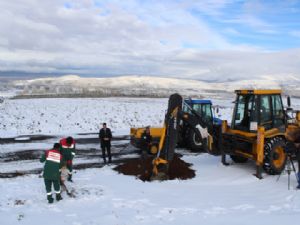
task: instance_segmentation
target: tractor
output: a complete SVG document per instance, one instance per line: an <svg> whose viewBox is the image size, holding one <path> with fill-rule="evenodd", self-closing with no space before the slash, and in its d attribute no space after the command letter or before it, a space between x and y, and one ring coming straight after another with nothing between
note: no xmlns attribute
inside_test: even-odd
<svg viewBox="0 0 300 225"><path fill-rule="evenodd" d="M210 129L212 129L213 124L219 123L220 125L221 120L213 117L212 107L212 103L210 100L194 99L189 98L183 100L181 107L182 111L186 116L179 118L179 125L177 137L179 139L177 140L178 146L187 148L193 151L200 151L205 149L206 145L201 135L202 134L197 135L198 130L194 128L198 123L197 121L201 120L204 125ZM153 141L152 146L150 150L152 154L156 154L157 152L159 142L163 131L161 127L151 127L150 132L152 136ZM145 129L146 128L131 128L130 132L131 140L131 144L139 149L141 140L141 136ZM192 122L190 118L194 118ZM188 114L189 119L186 119Z"/></svg>
<svg viewBox="0 0 300 225"><path fill-rule="evenodd" d="M211 133L214 125L221 124L221 120L213 116L212 105L212 100L193 99L189 98L190 99L185 99L182 109L183 113L189 114L190 116L194 116L197 121L202 120L206 127L208 127L209 133ZM184 119L180 119L179 127L178 144L180 147L184 147L193 151L201 151L206 149L204 141L202 137L197 135L197 130L186 121Z"/></svg>

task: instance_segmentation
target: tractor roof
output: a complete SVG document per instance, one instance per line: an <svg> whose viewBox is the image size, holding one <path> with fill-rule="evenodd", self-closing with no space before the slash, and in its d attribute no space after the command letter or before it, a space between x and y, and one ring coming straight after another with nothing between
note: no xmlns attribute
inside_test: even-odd
<svg viewBox="0 0 300 225"><path fill-rule="evenodd" d="M282 92L281 90L275 89L266 89L262 90L264 89L257 90L259 89L254 90L256 89L249 90L243 89L245 90L235 90L235 93L240 94L253 94L260 95L281 94Z"/></svg>
<svg viewBox="0 0 300 225"><path fill-rule="evenodd" d="M184 101L188 104L212 104L212 101L210 100L194 99L185 99Z"/></svg>

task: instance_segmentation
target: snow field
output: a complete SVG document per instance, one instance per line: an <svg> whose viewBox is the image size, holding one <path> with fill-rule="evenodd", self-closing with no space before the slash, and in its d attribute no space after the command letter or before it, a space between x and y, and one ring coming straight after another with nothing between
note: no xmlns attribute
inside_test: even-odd
<svg viewBox="0 0 300 225"><path fill-rule="evenodd" d="M116 98L90 99L37 99L15 100L7 100L2 104L0 104L0 136L5 137L34 134L71 134L93 132L98 132L100 126L103 122L107 122L112 131L126 129L129 133L129 128L133 126L143 126L152 125L161 126L163 122L165 112L167 105L167 99L146 99Z"/></svg>
<svg viewBox="0 0 300 225"><path fill-rule="evenodd" d="M161 127L163 123L165 112L167 108L168 99L144 98L83 98L67 99L61 98L55 99L44 99L7 100L2 104L0 104L0 137L15 137L19 135L30 135L34 134L55 135L67 135L81 133L97 133L103 122L106 122L113 132L128 134L130 127L157 126ZM213 104L218 105L220 110L218 116L223 119L231 120L232 100L213 100Z"/></svg>
<svg viewBox="0 0 300 225"><path fill-rule="evenodd" d="M91 169L79 171L74 176L75 183L67 186L76 189L76 198L71 198L63 194L64 200L49 206L46 202L46 197L42 179L35 175L10 179L1 179L0 183L3 188L5 183L5 192L0 198L0 213L3 224L14 224L19 220L19 224L125 224L131 225L140 224L247 224L279 224L297 221L300 217L300 199L299 192L293 190L287 191L287 177L283 176L276 182L277 176L268 176L261 181L250 174L254 167L250 163L245 166L234 166L225 167L221 164L219 158L206 154L184 156L184 160L193 164L193 169L197 170L195 179L183 181L177 180L162 182L145 183L130 176L125 176L113 171L109 165L99 169ZM16 205L16 200L25 201L24 205ZM293 175L292 182L296 183Z"/></svg>

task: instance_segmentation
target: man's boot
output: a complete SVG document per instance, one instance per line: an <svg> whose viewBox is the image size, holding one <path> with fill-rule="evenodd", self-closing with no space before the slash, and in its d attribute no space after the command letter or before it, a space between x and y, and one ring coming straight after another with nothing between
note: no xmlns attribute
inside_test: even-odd
<svg viewBox="0 0 300 225"><path fill-rule="evenodd" d="M68 174L68 179L66 179L70 182L73 182L72 178L72 174Z"/></svg>
<svg viewBox="0 0 300 225"><path fill-rule="evenodd" d="M54 200L51 194L49 195L47 195L47 199L49 204L52 204Z"/></svg>
<svg viewBox="0 0 300 225"><path fill-rule="evenodd" d="M59 201L63 199L61 196L60 192L59 194L56 194L56 200Z"/></svg>

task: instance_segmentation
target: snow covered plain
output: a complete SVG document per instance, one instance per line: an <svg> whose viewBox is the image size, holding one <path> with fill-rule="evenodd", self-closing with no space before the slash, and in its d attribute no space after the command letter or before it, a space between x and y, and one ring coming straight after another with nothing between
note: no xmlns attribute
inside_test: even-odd
<svg viewBox="0 0 300 225"><path fill-rule="evenodd" d="M71 198L63 193L64 201L51 205L47 204L43 181L38 175L29 175L21 177L0 179L0 212L1 224L98 224L246 224L272 224L293 223L300 219L300 193L294 189L296 182L295 175L291 176L291 190L287 190L287 175L283 174L277 182L277 176L269 176L264 173L264 180L259 180L252 175L255 167L252 161L244 165L233 164L227 168L220 163L220 158L206 154L194 154L181 149L177 149L183 156L183 160L193 164L192 168L197 171L194 179L184 181L178 180L159 182L145 183L132 177L119 174L112 169L114 165L76 171L73 184L68 184L69 189L74 189L76 198ZM6 100L0 106L0 138L26 135L16 140L25 141L33 134L53 135L53 137L44 141L36 141L28 143L8 143L0 145L0 153L13 153L27 149L36 150L43 150L51 145L58 138L65 135L71 134L78 138L83 138L79 133L89 133L86 137L96 137L100 122L106 121L113 130L115 136L128 134L130 126L161 125L167 105L167 99L104 98L106 99L46 99ZM12 170L42 168L37 159L18 162L7 162L1 161L0 173ZM232 98L225 100L213 100L214 104L221 106L220 117L230 120ZM87 145L83 143L77 147L84 151L99 147L97 143ZM99 154L90 159L76 158L76 164L82 161L95 162L100 161ZM119 144L128 143L127 139L116 141L115 147ZM293 105L299 106L299 101L293 101Z"/></svg>
<svg viewBox="0 0 300 225"><path fill-rule="evenodd" d="M107 122L113 131L119 130L124 130L128 131L131 126L140 126L153 125L160 126L162 125L168 99L130 98L92 98L82 99L78 98L60 99L53 98L51 99L36 99L14 100L5 100L0 106L0 136L3 137L23 135L34 134L48 134L48 135L85 133L90 132L98 132L100 124Z"/></svg>

